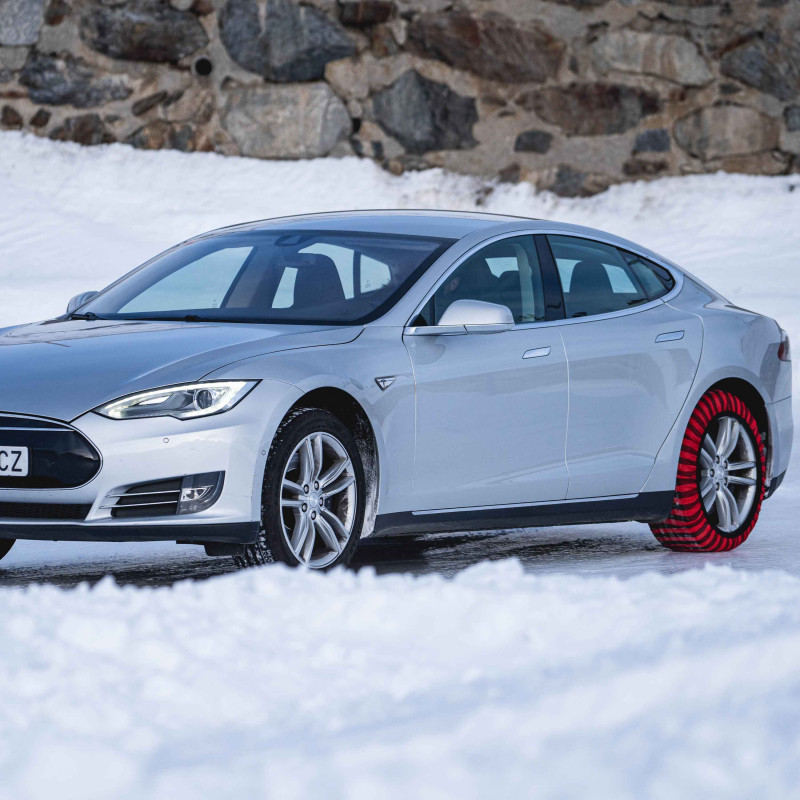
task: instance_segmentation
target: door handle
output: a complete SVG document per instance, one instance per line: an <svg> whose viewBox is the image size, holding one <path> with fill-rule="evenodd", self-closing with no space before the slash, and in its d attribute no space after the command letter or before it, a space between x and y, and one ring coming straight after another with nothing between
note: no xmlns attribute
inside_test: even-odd
<svg viewBox="0 0 800 800"><path fill-rule="evenodd" d="M667 332L659 334L656 338L654 342L659 343L679 340L683 338L685 333L683 330L679 330L680 331Z"/></svg>
<svg viewBox="0 0 800 800"><path fill-rule="evenodd" d="M547 346L528 350L523 354L523 359L527 359L545 357L549 355L551 351L551 347Z"/></svg>

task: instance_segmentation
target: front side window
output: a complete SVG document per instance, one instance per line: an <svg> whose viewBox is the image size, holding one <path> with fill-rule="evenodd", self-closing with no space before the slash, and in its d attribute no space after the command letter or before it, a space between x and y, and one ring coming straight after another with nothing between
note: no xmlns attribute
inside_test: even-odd
<svg viewBox="0 0 800 800"><path fill-rule="evenodd" d="M674 281L668 271L639 256L606 244L576 237L548 235L548 241L556 263L564 297L566 318L571 318L595 315L625 310L661 297L674 286Z"/></svg>
<svg viewBox="0 0 800 800"><path fill-rule="evenodd" d="M174 248L122 279L81 309L106 319L198 319L216 321L346 324L365 323L386 312L453 241L436 238L349 232L304 232L259 231L231 233L200 239Z"/></svg>
<svg viewBox="0 0 800 800"><path fill-rule="evenodd" d="M469 299L504 305L510 309L516 324L543 320L545 306L541 271L531 235L501 240L490 245L470 257L450 273L423 309L416 324L437 325L446 310L454 301Z"/></svg>

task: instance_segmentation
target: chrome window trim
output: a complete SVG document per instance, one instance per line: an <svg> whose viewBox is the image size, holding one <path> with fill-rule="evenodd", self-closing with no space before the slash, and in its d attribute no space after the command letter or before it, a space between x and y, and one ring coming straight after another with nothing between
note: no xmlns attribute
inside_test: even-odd
<svg viewBox="0 0 800 800"><path fill-rule="evenodd" d="M653 262L668 271L676 285L666 294L652 301L627 309L589 316L556 320L545 320L515 324L511 330L524 330L533 327L541 328L598 321L637 314L651 309L668 302L678 295L683 287L684 275L672 265L648 252L644 252L633 243L623 246L613 239L570 232L558 229L543 229L527 227L519 230L509 231L489 237L476 244L448 267L417 306L404 325L404 332L415 330L417 326L412 326L411 322L417 317L428 302L453 271L470 258L486 247L499 241L526 235L554 235L569 236L603 244L627 251Z"/></svg>
<svg viewBox="0 0 800 800"><path fill-rule="evenodd" d="M75 432L89 442L98 454L100 459L100 464L95 474L89 480L79 486L58 488L26 487L0 487L0 493L7 492L17 493L22 492L70 492L84 488L96 480L102 471L104 463L103 454L100 448L92 441L88 435L69 423L57 419L17 413L0 411L0 415L17 419L24 419L36 421L49 422L56 424L67 430ZM0 435L3 430L13 430L0 426ZM41 430L53 431L52 427ZM38 430L40 429L26 428L23 430ZM71 521L58 521L66 523Z"/></svg>

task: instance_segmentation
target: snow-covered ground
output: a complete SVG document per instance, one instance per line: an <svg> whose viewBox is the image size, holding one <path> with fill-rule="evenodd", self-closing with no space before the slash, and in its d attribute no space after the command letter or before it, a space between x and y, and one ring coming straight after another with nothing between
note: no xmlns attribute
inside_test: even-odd
<svg viewBox="0 0 800 800"><path fill-rule="evenodd" d="M0 589L0 800L91 798L407 798L790 798L800 784L800 590L797 521L800 517L798 458L784 488L767 504L751 541L734 553L695 558L659 550L643 526L605 526L480 537L430 537L393 563L374 550L361 555L362 571L319 576L268 568L154 589L102 583L69 591L50 585ZM393 177L357 160L275 163L230 159L208 154L144 153L116 145L88 150L5 132L0 139L0 326L61 313L70 295L101 286L166 246L205 229L253 218L340 208L439 207L483 210L580 222L630 237L686 266L735 302L777 317L800 346L800 177L699 176L620 186L589 200L564 200L520 186L487 187L476 180L433 171ZM174 546L93 546L20 543L2 563L0 586L28 573L48 578L67 564L71 574L93 578L121 563L141 572L156 559L197 560ZM500 554L521 559L477 563Z"/></svg>

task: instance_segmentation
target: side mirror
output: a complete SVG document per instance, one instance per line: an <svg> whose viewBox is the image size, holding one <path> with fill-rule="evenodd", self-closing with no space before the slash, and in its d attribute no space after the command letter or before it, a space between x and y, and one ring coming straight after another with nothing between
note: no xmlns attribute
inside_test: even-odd
<svg viewBox="0 0 800 800"><path fill-rule="evenodd" d="M84 292L75 296L69 301L66 311L67 315L71 314L88 302L99 293L96 291L87 291L89 292Z"/></svg>
<svg viewBox="0 0 800 800"><path fill-rule="evenodd" d="M482 301L465 299L453 302L445 311L440 320L438 325L407 328L406 333L410 335L455 335L469 333L496 333L509 330L514 327L514 318L510 309L503 305Z"/></svg>

